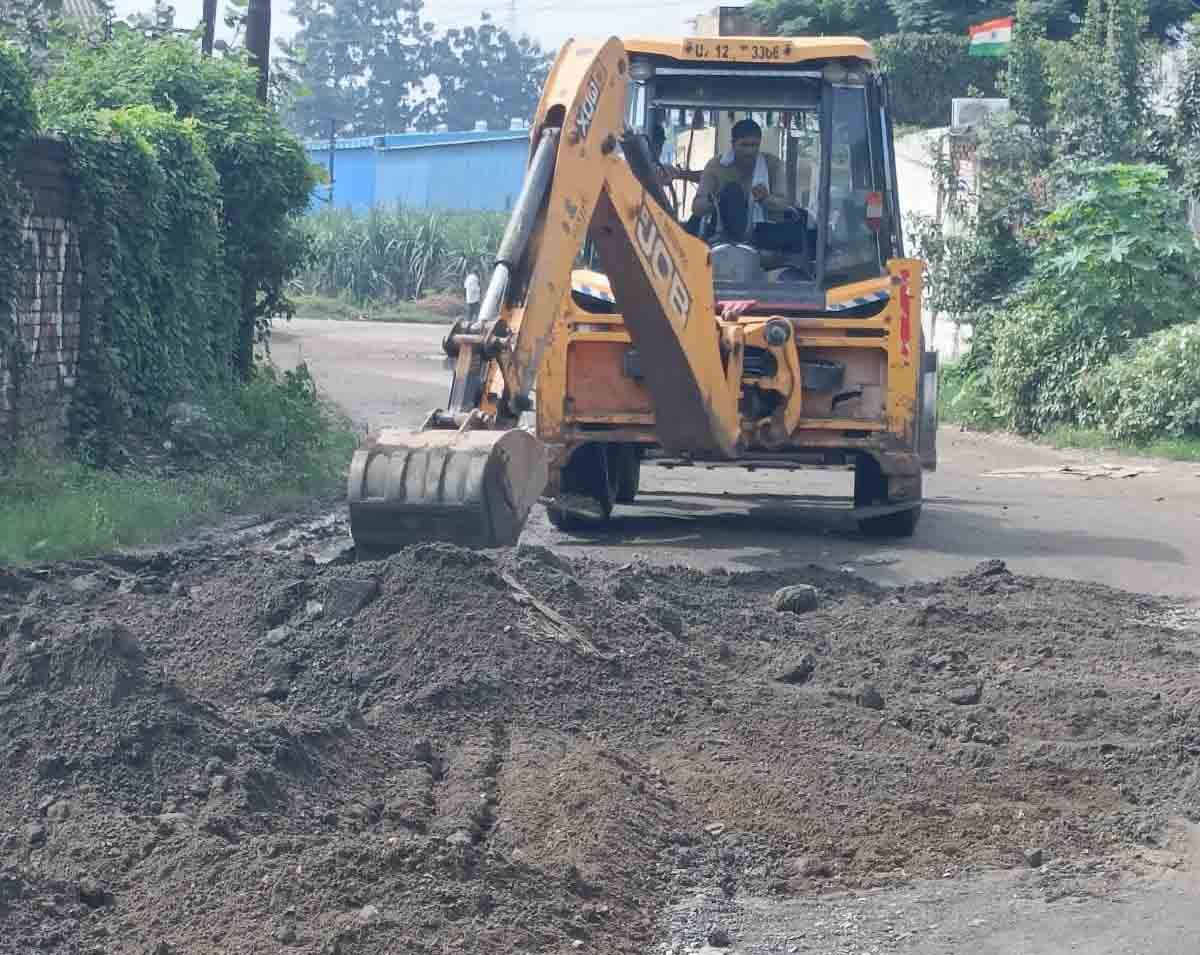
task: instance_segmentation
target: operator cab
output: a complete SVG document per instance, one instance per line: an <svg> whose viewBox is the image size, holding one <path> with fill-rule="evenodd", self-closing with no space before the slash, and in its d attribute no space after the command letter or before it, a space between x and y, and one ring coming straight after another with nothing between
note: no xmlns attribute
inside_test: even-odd
<svg viewBox="0 0 1200 955"><path fill-rule="evenodd" d="M903 255L890 120L885 83L876 71L870 46L862 41L821 38L790 40L730 37L669 43L629 41L630 77L627 120L632 129L644 134L661 169L675 170L663 179L671 211L688 230L710 244L718 300L756 300L761 306L803 312L826 311L835 297L829 291L860 283L877 284L887 276L886 261ZM745 235L731 240L717 209L695 210L704 168L732 162L734 128L748 119L761 131L761 149L784 181L772 184L770 210L763 204ZM882 308L887 292L850 298L848 314L870 315Z"/></svg>

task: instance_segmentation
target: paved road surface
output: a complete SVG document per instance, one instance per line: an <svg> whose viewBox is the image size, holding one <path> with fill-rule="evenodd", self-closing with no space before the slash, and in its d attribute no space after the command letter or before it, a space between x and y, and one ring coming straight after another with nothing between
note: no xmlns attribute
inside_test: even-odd
<svg viewBox="0 0 1200 955"><path fill-rule="evenodd" d="M851 481L848 473L752 473L729 469L647 470L640 505L618 509L611 529L600 538L567 537L552 529L542 513L534 513L526 538L560 548L623 560L637 554L658 560L737 569L769 568L811 562L849 567L884 583L904 583L956 573L990 557L1004 559L1015 572L1084 579L1135 590L1200 598L1200 465L1135 460L1086 452L1057 452L1012 439L971 434L944 427L939 438L940 470L927 477L927 506L916 536L909 541L879 543L862 539L843 509L813 502L811 495L848 495ZM276 360L288 366L303 356L321 386L359 422L372 428L385 424L414 427L427 411L445 402L449 376L440 357L441 326L297 320L276 330L273 347Z"/></svg>

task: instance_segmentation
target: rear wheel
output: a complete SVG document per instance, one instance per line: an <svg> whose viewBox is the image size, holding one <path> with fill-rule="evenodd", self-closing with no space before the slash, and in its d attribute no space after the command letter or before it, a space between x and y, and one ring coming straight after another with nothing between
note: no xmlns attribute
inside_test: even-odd
<svg viewBox="0 0 1200 955"><path fill-rule="evenodd" d="M921 515L921 505L918 504L905 510L882 516L859 520L859 529L866 536L872 538L901 538L910 537L914 534Z"/></svg>
<svg viewBox="0 0 1200 955"><path fill-rule="evenodd" d="M906 509L874 517L858 520L859 529L865 536L873 538L910 537L915 531L921 515L921 477L916 478L917 493L913 494L910 487L901 499L893 500L889 480L873 457L864 454L859 456L855 469L854 492L855 508L912 502Z"/></svg>
<svg viewBox="0 0 1200 955"><path fill-rule="evenodd" d="M609 518L617 500L620 476L613 451L617 446L599 443L589 443L581 446L574 451L560 475L558 496L547 506L547 514L552 525L563 531L583 529L604 524Z"/></svg>

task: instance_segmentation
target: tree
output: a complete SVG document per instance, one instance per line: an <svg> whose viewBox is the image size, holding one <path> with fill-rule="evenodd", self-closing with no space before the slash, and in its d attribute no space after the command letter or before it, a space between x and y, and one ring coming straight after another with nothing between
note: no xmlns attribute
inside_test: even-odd
<svg viewBox="0 0 1200 955"><path fill-rule="evenodd" d="M1110 0L1105 53L1110 79L1114 86L1113 92L1123 125L1132 130L1138 126L1147 107L1147 95L1142 78L1144 62L1142 40L1145 17L1145 0Z"/></svg>
<svg viewBox="0 0 1200 955"><path fill-rule="evenodd" d="M27 54L46 48L51 37L53 23L62 12L62 0L4 0L0 5L0 32Z"/></svg>
<svg viewBox="0 0 1200 955"><path fill-rule="evenodd" d="M301 27L291 42L282 45L285 54L298 64L297 71L308 95L296 99L294 126L301 135L315 137L327 134L330 121L335 121L342 134L352 136L402 130L423 116L419 100L427 77L434 34L432 24L421 21L422 0L294 0L291 11Z"/></svg>
<svg viewBox="0 0 1200 955"><path fill-rule="evenodd" d="M1179 168L1187 194L1194 198L1200 198L1200 50L1193 46L1189 51L1178 91L1172 132L1174 161Z"/></svg>
<svg viewBox="0 0 1200 955"><path fill-rule="evenodd" d="M887 0L755 0L747 8L747 12L771 33L777 35L810 35L814 34L837 35L861 35L872 38L895 32L897 28L896 18Z"/></svg>
<svg viewBox="0 0 1200 955"><path fill-rule="evenodd" d="M506 128L511 118L527 118L536 107L548 69L549 59L538 46L525 37L515 39L485 16L479 26L450 30L434 45L431 66L439 85L438 117L453 128L468 129L480 121L486 121L491 128Z"/></svg>
<svg viewBox="0 0 1200 955"><path fill-rule="evenodd" d="M293 107L293 128L310 138L327 136L331 119L346 136L372 135L414 128L429 129L442 120L458 128L469 128L480 120L505 128L512 117L528 115L535 106L547 68L547 55L526 37L516 39L485 16L478 26L451 30L439 37L431 23L422 20L423 0L293 0L292 13L302 26L292 42L281 45L308 94L297 98Z"/></svg>
<svg viewBox="0 0 1200 955"><path fill-rule="evenodd" d="M1045 36L1045 25L1041 14L1035 11L1032 0L1018 0L1016 21L1007 65L1006 90L1015 113L1025 122L1037 129L1044 129L1049 121L1049 93L1043 51Z"/></svg>
<svg viewBox="0 0 1200 955"><path fill-rule="evenodd" d="M1049 73L1053 118L1060 135L1060 149L1065 157L1106 162L1128 162L1144 158L1149 150L1154 116L1149 104L1147 48L1142 39L1145 12L1144 0L1092 0L1084 27L1070 43L1058 45Z"/></svg>
<svg viewBox="0 0 1200 955"><path fill-rule="evenodd" d="M1015 15L1015 0L854 0L754 0L746 10L770 33L777 35L857 35L872 39L894 32L943 32L965 35L969 26L991 19ZM1074 36L1088 19L1086 15L1090 6L1107 7L1103 0L1031 0L1032 11L1045 24L1048 37L1053 40L1065 40ZM1160 41L1173 37L1193 13L1192 0L1148 0L1146 30ZM1099 34L1102 38L1107 31L1101 24ZM1106 22L1103 13L1098 23Z"/></svg>

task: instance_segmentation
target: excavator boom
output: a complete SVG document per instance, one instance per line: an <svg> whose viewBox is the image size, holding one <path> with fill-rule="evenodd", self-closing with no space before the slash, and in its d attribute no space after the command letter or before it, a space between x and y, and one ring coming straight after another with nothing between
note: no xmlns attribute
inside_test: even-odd
<svg viewBox="0 0 1200 955"><path fill-rule="evenodd" d="M419 541L442 540L479 548L514 544L547 480L546 453L534 436L519 427L520 416L528 410L543 359L561 325L574 261L589 237L606 265L613 292L640 357L656 411L658 440L665 450L732 459L738 452L742 344L736 332L717 322L708 245L684 231L667 208L643 140L625 131L624 116L629 62L621 42L613 38L601 44L567 42L550 72L531 132L531 154L523 189L510 218L475 325L456 328L446 341L447 352L457 357L450 406L431 414L420 432L386 430L370 439L353 457L348 487L352 532L360 552L382 554Z"/></svg>

